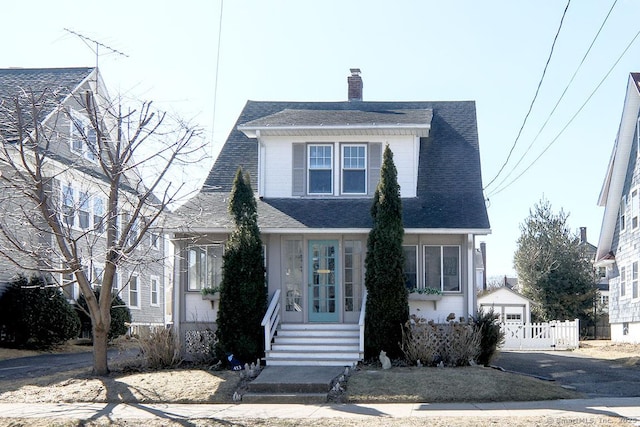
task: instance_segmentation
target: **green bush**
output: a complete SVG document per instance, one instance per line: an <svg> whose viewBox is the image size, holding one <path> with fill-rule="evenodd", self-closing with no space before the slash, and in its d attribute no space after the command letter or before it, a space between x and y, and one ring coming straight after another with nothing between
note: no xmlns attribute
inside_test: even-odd
<svg viewBox="0 0 640 427"><path fill-rule="evenodd" d="M111 308L111 324L107 339L112 340L127 333L131 320L131 314L129 309L124 302L119 296L116 295L112 297ZM78 309L78 313L84 329L91 331L91 320L88 314L88 306L84 295L81 295L77 301ZM100 290L93 291L99 300L100 294Z"/></svg>
<svg viewBox="0 0 640 427"><path fill-rule="evenodd" d="M477 363L487 366L497 354L499 346L504 342L504 333L500 325L500 316L491 309L485 313L481 308L471 320L474 328L481 333L480 352L477 359Z"/></svg>
<svg viewBox="0 0 640 427"><path fill-rule="evenodd" d="M20 276L8 284L7 288L0 298L0 327L4 333L4 343L18 347L40 349L46 349L63 343L78 336L80 329L80 321L75 311L59 290L57 286L47 283L42 277L34 276L29 280L24 276Z"/></svg>

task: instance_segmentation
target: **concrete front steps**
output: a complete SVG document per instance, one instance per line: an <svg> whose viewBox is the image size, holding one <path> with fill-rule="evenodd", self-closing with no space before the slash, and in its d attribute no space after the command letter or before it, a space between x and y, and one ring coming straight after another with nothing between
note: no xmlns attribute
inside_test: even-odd
<svg viewBox="0 0 640 427"><path fill-rule="evenodd" d="M345 368L337 366L266 366L255 379L248 384L247 392L242 395L242 403L291 404L319 404L326 403L334 380L345 373Z"/></svg>
<svg viewBox="0 0 640 427"><path fill-rule="evenodd" d="M359 326L354 324L314 323L312 324L282 324L278 327L271 350L265 352L266 366L355 366L362 358L359 349Z"/></svg>

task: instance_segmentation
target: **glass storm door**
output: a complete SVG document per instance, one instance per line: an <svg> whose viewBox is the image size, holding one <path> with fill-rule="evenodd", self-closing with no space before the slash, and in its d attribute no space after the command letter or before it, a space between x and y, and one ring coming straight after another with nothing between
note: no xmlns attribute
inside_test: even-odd
<svg viewBox="0 0 640 427"><path fill-rule="evenodd" d="M309 316L308 320L311 322L337 322L339 318L338 315L338 284L337 279L338 265L338 241L335 240L309 241Z"/></svg>

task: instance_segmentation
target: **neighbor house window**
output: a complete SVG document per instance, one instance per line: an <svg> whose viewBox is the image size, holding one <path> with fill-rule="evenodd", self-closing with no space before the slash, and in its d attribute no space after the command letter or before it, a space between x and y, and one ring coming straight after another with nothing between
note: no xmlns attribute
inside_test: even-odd
<svg viewBox="0 0 640 427"><path fill-rule="evenodd" d="M70 129L71 151L92 161L95 161L97 145L97 134L90 121L89 118L73 110L71 112Z"/></svg>
<svg viewBox="0 0 640 427"><path fill-rule="evenodd" d="M153 276L151 276L150 281L151 305L156 306L160 305L159 304L159 281L157 277Z"/></svg>
<svg viewBox="0 0 640 427"><path fill-rule="evenodd" d="M132 274L129 281L129 306L132 307L136 307L136 308L140 307L138 277Z"/></svg>
<svg viewBox="0 0 640 427"><path fill-rule="evenodd" d="M222 244L211 244L213 245L195 246L188 247L188 290L200 290L204 288L211 288L219 286L222 278L222 264L223 248Z"/></svg>
<svg viewBox="0 0 640 427"><path fill-rule="evenodd" d="M632 264L632 298L638 298L638 263L637 261Z"/></svg>
<svg viewBox="0 0 640 427"><path fill-rule="evenodd" d="M621 201L620 208L620 231L624 231L626 227L626 214L627 200L626 196L623 196Z"/></svg>
<svg viewBox="0 0 640 427"><path fill-rule="evenodd" d="M74 224L75 213L74 200L74 191L72 187L68 185L62 186L62 212L64 221L67 226L72 227Z"/></svg>
<svg viewBox="0 0 640 427"><path fill-rule="evenodd" d="M626 295L626 268L621 266L620 271L620 296L623 297Z"/></svg>
<svg viewBox="0 0 640 427"><path fill-rule="evenodd" d="M433 288L445 292L461 292L460 260L460 246L424 246L425 287Z"/></svg>
<svg viewBox="0 0 640 427"><path fill-rule="evenodd" d="M349 194L366 194L366 145L342 145L342 193Z"/></svg>
<svg viewBox="0 0 640 427"><path fill-rule="evenodd" d="M308 151L309 155L308 160L308 190L309 194L333 194L333 145L309 145Z"/></svg>
<svg viewBox="0 0 640 427"><path fill-rule="evenodd" d="M418 273L417 269L418 263L418 245L408 245L403 247L404 259L404 266L405 286L409 289L414 289L418 287Z"/></svg>
<svg viewBox="0 0 640 427"><path fill-rule="evenodd" d="M90 197L88 193L84 192L80 192L79 195L80 200L79 201L79 207L78 214L79 224L80 228L84 229L88 229L90 225Z"/></svg>
<svg viewBox="0 0 640 427"><path fill-rule="evenodd" d="M67 300L75 300L75 290L74 292L75 284L75 277L73 273L66 273L62 275L62 290L63 294Z"/></svg>
<svg viewBox="0 0 640 427"><path fill-rule="evenodd" d="M638 215L639 205L638 190L633 190L631 194L631 221L632 229L636 229L639 225L638 220Z"/></svg>
<svg viewBox="0 0 640 427"><path fill-rule="evenodd" d="M104 200L100 197L94 197L93 202L93 223L96 230L100 233L104 232L104 217L105 213L104 206Z"/></svg>
<svg viewBox="0 0 640 427"><path fill-rule="evenodd" d="M364 245L362 241L358 240L345 240L344 245L344 275L345 293L344 297L345 303L345 311L353 312L361 311L362 298L364 283Z"/></svg>
<svg viewBox="0 0 640 427"><path fill-rule="evenodd" d="M509 322L521 321L521 314L506 314L506 321Z"/></svg>
<svg viewBox="0 0 640 427"><path fill-rule="evenodd" d="M160 235L156 233L150 233L150 246L155 249L159 249L160 241Z"/></svg>
<svg viewBox="0 0 640 427"><path fill-rule="evenodd" d="M91 280L91 284L93 289L100 289L102 285L104 273L104 266L102 265L93 265L92 272Z"/></svg>

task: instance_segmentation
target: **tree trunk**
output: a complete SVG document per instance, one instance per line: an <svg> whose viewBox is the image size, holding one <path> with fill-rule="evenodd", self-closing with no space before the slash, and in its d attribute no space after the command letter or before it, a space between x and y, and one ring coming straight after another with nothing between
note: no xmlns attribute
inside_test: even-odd
<svg viewBox="0 0 640 427"><path fill-rule="evenodd" d="M93 374L97 376L105 376L109 374L107 359L108 333L108 328L105 328L103 324L97 326L93 326Z"/></svg>

